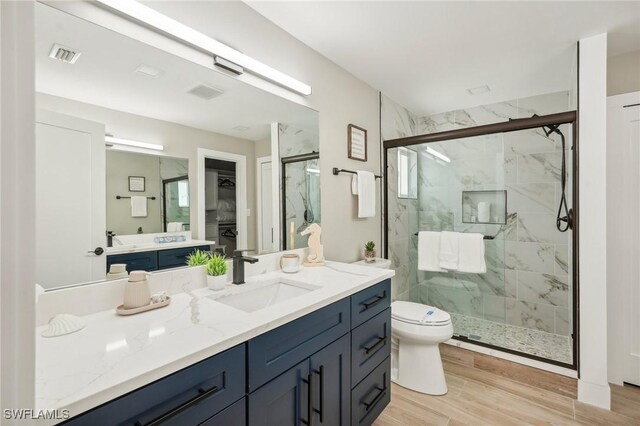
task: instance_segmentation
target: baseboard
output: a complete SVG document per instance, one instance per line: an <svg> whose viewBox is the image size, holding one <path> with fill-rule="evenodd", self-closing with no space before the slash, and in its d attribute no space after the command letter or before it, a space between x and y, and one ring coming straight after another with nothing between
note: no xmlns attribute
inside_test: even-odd
<svg viewBox="0 0 640 426"><path fill-rule="evenodd" d="M502 359L527 366L561 375L572 378L577 378L577 372L571 369L547 363L533 359L505 352L479 345L454 339L449 339L445 344L454 346L487 355Z"/></svg>
<svg viewBox="0 0 640 426"><path fill-rule="evenodd" d="M523 384L555 393L559 395L573 399L577 399L577 379L512 361L500 358L492 354L487 354L461 347L467 342L458 342L453 345L440 345L440 351L446 369L446 363L457 364L498 375Z"/></svg>
<svg viewBox="0 0 640 426"><path fill-rule="evenodd" d="M608 384L602 385L589 382L583 379L578 379L578 401L605 409L610 410L611 406L611 391Z"/></svg>

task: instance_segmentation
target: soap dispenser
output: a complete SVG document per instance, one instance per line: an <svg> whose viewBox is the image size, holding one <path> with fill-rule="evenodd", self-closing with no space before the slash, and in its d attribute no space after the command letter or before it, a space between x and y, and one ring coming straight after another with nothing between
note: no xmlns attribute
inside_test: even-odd
<svg viewBox="0 0 640 426"><path fill-rule="evenodd" d="M149 283L147 279L148 273L144 271L131 271L129 275L129 279L125 287L123 306L126 309L133 309L148 305L149 305L151 297Z"/></svg>

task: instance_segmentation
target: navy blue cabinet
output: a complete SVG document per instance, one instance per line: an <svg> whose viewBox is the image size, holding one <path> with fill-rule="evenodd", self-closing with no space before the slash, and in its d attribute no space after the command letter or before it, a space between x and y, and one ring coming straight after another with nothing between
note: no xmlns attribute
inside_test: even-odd
<svg viewBox="0 0 640 426"><path fill-rule="evenodd" d="M129 272L136 270L153 271L158 270L158 260L156 251L152 251L148 252L143 252L126 254L112 255L107 255L107 263L106 261L107 272L109 271L111 264L126 264L126 270Z"/></svg>
<svg viewBox="0 0 640 426"><path fill-rule="evenodd" d="M66 424L75 426L86 425L95 426L132 425L150 425L154 424L173 425L199 424L225 408L245 395L245 345L243 344L184 369L71 419Z"/></svg>
<svg viewBox="0 0 640 426"><path fill-rule="evenodd" d="M248 361L249 392L253 391L271 379L275 377L350 331L350 322L349 299L344 299L275 329L248 341Z"/></svg>
<svg viewBox="0 0 640 426"><path fill-rule="evenodd" d="M343 426L350 425L350 376L349 372L350 356L350 338L348 334L310 357L310 368L312 391L311 399L312 403L311 417L312 416L312 425Z"/></svg>
<svg viewBox="0 0 640 426"><path fill-rule="evenodd" d="M309 361L305 360L291 368L256 391L250 394L248 398L248 412L249 426L297 426L301 424L309 424L309 404L310 386Z"/></svg>
<svg viewBox="0 0 640 426"><path fill-rule="evenodd" d="M108 272L110 268L111 264L127 264L126 268L128 272L135 270L153 271L185 266L187 257L196 250L209 251L210 245L202 245L196 246L172 249L131 253L112 255L107 255L106 267Z"/></svg>
<svg viewBox="0 0 640 426"><path fill-rule="evenodd" d="M74 426L127 425L131 426L152 425L259 426L370 426L390 401L390 317L389 281L387 280L256 337L247 342L184 369L68 420L66 424ZM182 256L177 252L164 257L168 264Z"/></svg>

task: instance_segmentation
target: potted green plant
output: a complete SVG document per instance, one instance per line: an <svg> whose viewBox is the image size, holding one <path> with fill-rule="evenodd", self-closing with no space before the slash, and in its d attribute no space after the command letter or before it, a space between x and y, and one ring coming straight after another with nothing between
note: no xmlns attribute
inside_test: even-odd
<svg viewBox="0 0 640 426"><path fill-rule="evenodd" d="M206 265L208 262L210 257L210 253L206 251L202 251L197 249L189 255L186 260L187 266L193 267Z"/></svg>
<svg viewBox="0 0 640 426"><path fill-rule="evenodd" d="M370 263L375 261L376 256L375 243L372 241L370 241L365 244L365 253L364 251L365 262Z"/></svg>
<svg viewBox="0 0 640 426"><path fill-rule="evenodd" d="M199 268L202 272L201 271L202 282L204 282L207 275L206 270L206 266L208 262L211 254L207 251L202 251L197 249L189 255L186 260L187 266L191 267L195 267Z"/></svg>
<svg viewBox="0 0 640 426"><path fill-rule="evenodd" d="M221 290L225 288L227 279L226 276L228 265L227 265L225 257L219 254L213 254L209 259L207 265L207 283L209 288L213 290Z"/></svg>

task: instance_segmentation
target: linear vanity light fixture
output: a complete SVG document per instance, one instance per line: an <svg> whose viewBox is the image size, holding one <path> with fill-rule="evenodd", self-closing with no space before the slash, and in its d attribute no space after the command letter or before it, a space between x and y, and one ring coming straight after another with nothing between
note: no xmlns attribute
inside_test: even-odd
<svg viewBox="0 0 640 426"><path fill-rule="evenodd" d="M121 145L139 148L149 149L153 150L162 151L164 150L164 146L162 145L143 142L118 138L106 134L105 139L105 143L109 145Z"/></svg>
<svg viewBox="0 0 640 426"><path fill-rule="evenodd" d="M152 27L212 54L216 64L221 65L221 60L225 60L231 71L236 73L243 69L288 89L303 95L309 95L313 92L310 86L279 71L189 27L134 0L97 0L97 2Z"/></svg>

